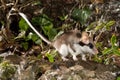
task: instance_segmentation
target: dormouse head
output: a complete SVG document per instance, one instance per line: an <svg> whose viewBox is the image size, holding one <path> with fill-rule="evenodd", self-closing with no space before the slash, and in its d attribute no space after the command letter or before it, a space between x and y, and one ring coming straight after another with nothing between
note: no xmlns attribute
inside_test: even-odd
<svg viewBox="0 0 120 80"><path fill-rule="evenodd" d="M90 42L90 38L87 32L82 32L81 39L81 40L84 44L88 44Z"/></svg>
<svg viewBox="0 0 120 80"><path fill-rule="evenodd" d="M93 37L86 32L82 32L81 40L80 41L80 45L86 45L87 46L94 51L95 54L99 53L98 52L98 51L93 40Z"/></svg>

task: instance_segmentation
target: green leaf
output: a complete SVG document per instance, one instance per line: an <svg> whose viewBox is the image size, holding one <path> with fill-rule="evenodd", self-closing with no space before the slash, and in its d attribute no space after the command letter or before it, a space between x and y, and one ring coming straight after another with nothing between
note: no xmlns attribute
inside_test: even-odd
<svg viewBox="0 0 120 80"><path fill-rule="evenodd" d="M33 39L32 38L33 34L31 31L27 36L27 40Z"/></svg>
<svg viewBox="0 0 120 80"><path fill-rule="evenodd" d="M75 8L72 13L72 15L71 15L73 19L77 21L81 21L81 13L82 13L81 9Z"/></svg>
<svg viewBox="0 0 120 80"><path fill-rule="evenodd" d="M91 22L93 23L89 23L91 24L87 26L86 31L90 31L88 30L94 29L94 28L96 24L96 22Z"/></svg>
<svg viewBox="0 0 120 80"><path fill-rule="evenodd" d="M110 21L106 23L106 29L108 29L109 30L111 26L115 24L115 21Z"/></svg>
<svg viewBox="0 0 120 80"><path fill-rule="evenodd" d="M42 29L46 36L47 35L48 36L49 35L49 31L53 28L53 25L51 24L48 25L44 26L43 25Z"/></svg>
<svg viewBox="0 0 120 80"><path fill-rule="evenodd" d="M43 40L39 39L35 41L35 44L39 44L43 42L41 41Z"/></svg>
<svg viewBox="0 0 120 80"><path fill-rule="evenodd" d="M26 30L30 27L29 26L23 18L21 18L21 20L19 22L19 27L21 30L28 31Z"/></svg>
<svg viewBox="0 0 120 80"><path fill-rule="evenodd" d="M85 7L82 9L77 8L73 10L72 15L71 15L74 20L78 21L82 24L84 24L87 20L91 13L90 9L86 7Z"/></svg>
<svg viewBox="0 0 120 80"><path fill-rule="evenodd" d="M99 63L102 63L102 58L101 58L96 55L95 56L93 59L95 61Z"/></svg>
<svg viewBox="0 0 120 80"><path fill-rule="evenodd" d="M61 21L63 21L67 19L68 17L68 15L64 16L61 16L59 17Z"/></svg>
<svg viewBox="0 0 120 80"><path fill-rule="evenodd" d="M47 53L46 55L50 62L54 62L54 56L51 54Z"/></svg>
<svg viewBox="0 0 120 80"><path fill-rule="evenodd" d="M90 15L91 13L90 9L85 7L86 8L83 8L81 16L83 21L82 20L83 24L84 24Z"/></svg>
<svg viewBox="0 0 120 80"><path fill-rule="evenodd" d="M113 47L117 41L116 38L115 34L114 36L113 34L110 41L112 45Z"/></svg>
<svg viewBox="0 0 120 80"><path fill-rule="evenodd" d="M33 19L32 17L32 22L34 25L35 26L40 26L41 24L41 17L34 17Z"/></svg>
<svg viewBox="0 0 120 80"><path fill-rule="evenodd" d="M56 50L51 50L53 51L48 51L46 54L46 55L50 62L54 62L54 58L56 55Z"/></svg>
<svg viewBox="0 0 120 80"><path fill-rule="evenodd" d="M120 51L117 49L115 49L113 50L114 54L115 54L119 56L120 56Z"/></svg>
<svg viewBox="0 0 120 80"><path fill-rule="evenodd" d="M101 23L95 27L95 31L97 31L101 29L105 26L105 23Z"/></svg>
<svg viewBox="0 0 120 80"><path fill-rule="evenodd" d="M108 48L102 51L102 52L104 55L109 54L113 53L112 52L112 49L110 48Z"/></svg>
<svg viewBox="0 0 120 80"><path fill-rule="evenodd" d="M49 40L54 40L52 39L56 36L57 32L56 29L52 28L49 32L48 34Z"/></svg>
<svg viewBox="0 0 120 80"><path fill-rule="evenodd" d="M41 38L37 37L39 36L34 33L30 32L27 37L27 40L33 40L31 41L35 42Z"/></svg>
<svg viewBox="0 0 120 80"><path fill-rule="evenodd" d="M35 34L33 34L32 37L32 39L34 42L40 38Z"/></svg>
<svg viewBox="0 0 120 80"><path fill-rule="evenodd" d="M51 22L51 18L50 20L46 15L41 15L41 16L33 18L32 20L33 24L34 24L41 27L41 28L46 36L48 36L49 40L53 39L54 37L57 33L56 29L53 28L53 23Z"/></svg>
<svg viewBox="0 0 120 80"><path fill-rule="evenodd" d="M120 77L117 77L117 80L120 80Z"/></svg>
<svg viewBox="0 0 120 80"><path fill-rule="evenodd" d="M28 42L22 42L21 44L26 51L28 48Z"/></svg>
<svg viewBox="0 0 120 80"><path fill-rule="evenodd" d="M38 37L39 36L30 32L27 37L27 42L28 40L32 40L32 41L36 43L34 44L40 44L42 42L40 38Z"/></svg>
<svg viewBox="0 0 120 80"><path fill-rule="evenodd" d="M18 34L18 36L14 38L16 39L25 38L25 33L27 32L23 30Z"/></svg>
<svg viewBox="0 0 120 80"><path fill-rule="evenodd" d="M53 28L53 24L48 24L50 25L44 26L42 28L43 32L44 30L45 35L47 35L50 41L51 40L55 37L56 33L57 35L57 30Z"/></svg>

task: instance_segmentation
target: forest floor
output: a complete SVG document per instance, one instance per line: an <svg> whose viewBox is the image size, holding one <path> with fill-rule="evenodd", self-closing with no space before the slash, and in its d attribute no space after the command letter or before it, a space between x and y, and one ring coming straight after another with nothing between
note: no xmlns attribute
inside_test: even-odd
<svg viewBox="0 0 120 80"><path fill-rule="evenodd" d="M99 2L94 4L92 9L93 11L93 15L92 13L91 17L86 24L88 27L93 21L93 24L95 20L99 25L100 20L104 26L104 22L115 21L115 24L110 27L110 30L103 31L99 38L98 42L100 42L100 44L98 47L99 53L96 59L96 56L93 57L92 60L83 61L80 56L76 56L78 57L78 61L73 61L71 57L72 56L68 56L69 60L67 61L62 61L62 60L59 54L55 55L55 57L48 55L46 55L51 49L47 44L43 42L42 44L38 45L37 45L29 39L28 43L27 48L25 43L23 45L22 42L27 42L25 39L26 38L15 40L15 38L19 33L20 31L18 27L19 26L20 16L16 15L14 16L13 14L10 18L10 22L5 16L7 16L10 10L11 5L5 9L0 6L0 15L4 15L0 17L0 80L120 80L120 54L117 55L113 54L104 55L102 54L102 50L107 47L110 49L111 45L110 41L113 34L116 35L117 39L116 44L118 48L117 51L120 51L120 1L108 0L104 3L103 2L99 4ZM17 7L18 8L22 6L21 11L22 12L28 15L29 19L40 14L41 14L42 9L44 9L46 15L53 19L53 24L58 27L63 25L64 24L69 24L70 19L67 21L59 21L61 20L57 18L59 17L60 19L61 13L63 16L63 13L69 11L73 5L72 1L74 2L77 0L60 0L56 0L54 6L49 5L51 1L52 0L41 0L44 4L41 6L31 3L29 3L29 0L25 2L29 5L23 4L22 5L22 1ZM95 35L99 35L100 34L102 29L100 31L99 28ZM90 8L90 3L91 2L86 2L85 4L89 5ZM30 30L27 31L26 32L26 36ZM94 0L97 1L104 1L104 0ZM58 2L61 3L65 2L63 3L65 4L58 4ZM53 61L51 62L50 60L52 57ZM77 27L81 29L80 25ZM115 53L117 52L113 52L111 53ZM98 26L97 24L94 25ZM26 50L24 49L29 48ZM66 11L63 10L65 9ZM8 28L9 25L9 30Z"/></svg>

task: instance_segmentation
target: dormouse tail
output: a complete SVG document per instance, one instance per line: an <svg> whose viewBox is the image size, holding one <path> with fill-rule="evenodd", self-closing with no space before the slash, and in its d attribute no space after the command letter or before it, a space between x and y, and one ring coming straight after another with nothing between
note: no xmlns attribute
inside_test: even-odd
<svg viewBox="0 0 120 80"><path fill-rule="evenodd" d="M34 32L45 42L50 45L51 45L52 42L47 39L44 37L35 29L27 18L25 14L20 12L19 13L19 14L27 23Z"/></svg>

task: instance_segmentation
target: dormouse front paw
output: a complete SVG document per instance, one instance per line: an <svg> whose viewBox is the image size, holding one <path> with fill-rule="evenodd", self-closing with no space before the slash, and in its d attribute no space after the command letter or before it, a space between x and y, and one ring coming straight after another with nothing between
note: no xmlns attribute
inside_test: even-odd
<svg viewBox="0 0 120 80"><path fill-rule="evenodd" d="M73 54L73 59L74 61L78 61L78 58L74 55Z"/></svg>

